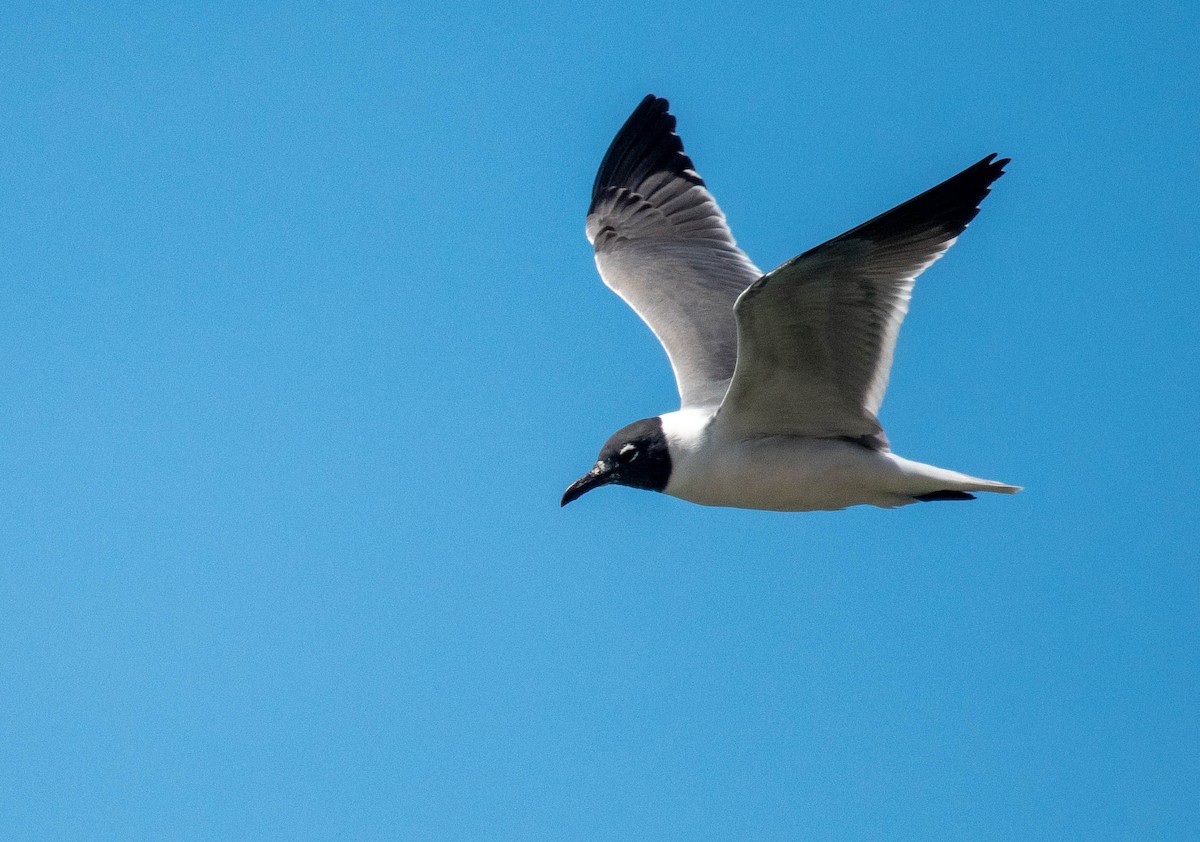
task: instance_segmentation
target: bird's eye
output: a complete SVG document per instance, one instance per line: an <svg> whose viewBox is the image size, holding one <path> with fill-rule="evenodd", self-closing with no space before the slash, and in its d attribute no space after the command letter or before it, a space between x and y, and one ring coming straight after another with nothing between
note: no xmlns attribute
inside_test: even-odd
<svg viewBox="0 0 1200 842"><path fill-rule="evenodd" d="M635 445L631 444L626 444L617 452L617 460L619 463L626 464L634 460L638 455L638 451Z"/></svg>

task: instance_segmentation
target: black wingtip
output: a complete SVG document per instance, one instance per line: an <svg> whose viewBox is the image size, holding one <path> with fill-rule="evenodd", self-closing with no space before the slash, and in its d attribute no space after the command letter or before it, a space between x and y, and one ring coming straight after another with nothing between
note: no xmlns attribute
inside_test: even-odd
<svg viewBox="0 0 1200 842"><path fill-rule="evenodd" d="M998 179L1005 174L1005 167L1011 163L1012 159L1008 157L999 157L998 153L991 153L963 172L946 181L952 182L960 176L979 170L975 178L975 183L981 183L984 188L988 187Z"/></svg>
<svg viewBox="0 0 1200 842"><path fill-rule="evenodd" d="M991 153L979 162L975 166L988 165L996 172L996 179L1004 173L1004 167L1010 163L1012 159L1008 157L1003 158L999 158L997 153Z"/></svg>
<svg viewBox="0 0 1200 842"><path fill-rule="evenodd" d="M610 188L631 187L641 183L649 174L665 171L702 185L703 181L694 171L693 163L684 151L682 141L676 132L676 118L670 113L668 100L651 93L646 95L630 115L615 136L602 161L594 182L589 213L595 208L601 196Z"/></svg>
<svg viewBox="0 0 1200 842"><path fill-rule="evenodd" d="M998 158L996 153L992 153L971 166L923 193L839 236L835 240L862 239L876 241L908 237L921 231L935 232L947 239L957 237L978 214L981 202L990 192L990 186L1005 173L1004 167L1011 162L1011 158Z"/></svg>

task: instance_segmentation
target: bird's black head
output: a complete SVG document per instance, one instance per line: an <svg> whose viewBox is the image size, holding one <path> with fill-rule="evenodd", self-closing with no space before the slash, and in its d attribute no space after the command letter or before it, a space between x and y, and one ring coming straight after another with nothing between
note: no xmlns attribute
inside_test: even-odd
<svg viewBox="0 0 1200 842"><path fill-rule="evenodd" d="M623 428L611 436L601 449L597 461L591 470L568 488L562 498L561 505L564 506L594 488L608 484L616 484L656 491L664 490L670 477L671 462L660 416L637 421Z"/></svg>

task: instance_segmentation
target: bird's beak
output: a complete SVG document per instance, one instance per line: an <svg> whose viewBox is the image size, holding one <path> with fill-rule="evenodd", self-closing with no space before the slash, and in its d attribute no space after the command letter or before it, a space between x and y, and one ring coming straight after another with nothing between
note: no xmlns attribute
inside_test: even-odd
<svg viewBox="0 0 1200 842"><path fill-rule="evenodd" d="M564 506L573 501L594 488L611 483L616 480L616 475L611 466L599 461L595 466L586 474L572 484L565 492L559 506Z"/></svg>

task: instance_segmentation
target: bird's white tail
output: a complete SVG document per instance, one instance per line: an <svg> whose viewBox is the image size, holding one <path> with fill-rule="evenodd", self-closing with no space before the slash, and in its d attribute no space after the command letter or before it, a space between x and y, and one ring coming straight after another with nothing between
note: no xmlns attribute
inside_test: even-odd
<svg viewBox="0 0 1200 842"><path fill-rule="evenodd" d="M1020 486L1011 485L999 482L974 478L967 478L971 484L963 486L962 490L986 491L1007 494L1014 494L1024 489Z"/></svg>
<svg viewBox="0 0 1200 842"><path fill-rule="evenodd" d="M943 491L980 491L1009 494L1016 494L1022 487L976 477L926 464L914 462L891 454L892 458L900 469L905 487L904 492L916 496L927 495Z"/></svg>

